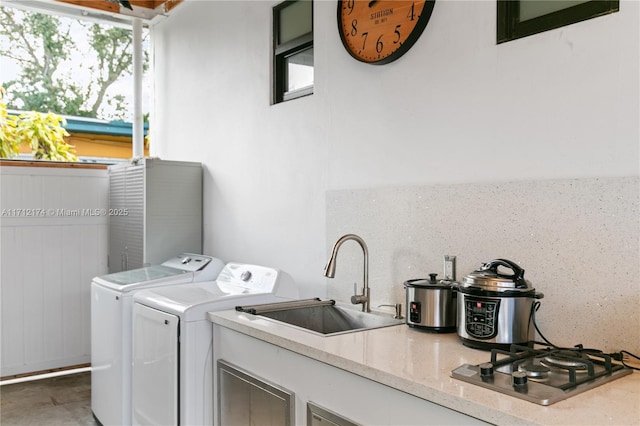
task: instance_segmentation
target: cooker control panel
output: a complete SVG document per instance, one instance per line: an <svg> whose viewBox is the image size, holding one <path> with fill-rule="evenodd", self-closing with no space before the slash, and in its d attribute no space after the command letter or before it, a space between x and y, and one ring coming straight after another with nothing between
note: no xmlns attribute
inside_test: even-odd
<svg viewBox="0 0 640 426"><path fill-rule="evenodd" d="M471 336L482 339L489 339L494 338L497 334L498 313L500 304L500 299L484 299L469 297L465 297L465 328L467 333Z"/></svg>
<svg viewBox="0 0 640 426"><path fill-rule="evenodd" d="M421 302L415 301L411 301L409 305L409 322L419 324L421 321Z"/></svg>

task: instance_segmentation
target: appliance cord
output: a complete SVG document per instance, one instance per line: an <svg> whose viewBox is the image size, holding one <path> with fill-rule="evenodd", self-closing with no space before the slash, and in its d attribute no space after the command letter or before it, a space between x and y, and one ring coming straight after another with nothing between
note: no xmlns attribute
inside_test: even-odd
<svg viewBox="0 0 640 426"><path fill-rule="evenodd" d="M535 313L540 308L541 304L539 301L537 301L533 303L531 310L531 315L535 329L538 334L544 341L547 345L549 345L554 348L558 348L558 346L550 342L543 334L540 330L537 324ZM534 340L534 343L541 343L539 342L535 342Z"/></svg>
<svg viewBox="0 0 640 426"><path fill-rule="evenodd" d="M635 367L630 365L625 362L630 360L630 358L635 358L637 361L636 362L640 361L640 357L625 350L621 350L619 353L611 354L613 358L621 362L625 367L630 368L634 370L640 371L640 367ZM625 354L627 355L627 359L625 361Z"/></svg>
<svg viewBox="0 0 640 426"><path fill-rule="evenodd" d="M640 368L632 366L626 363L630 358L634 358L640 361L640 357L625 350L616 353L606 354L599 350L584 348L582 344L575 345L573 348L562 348L550 342L543 334L538 327L535 316L535 312L540 308L541 304L538 300L532 306L531 311L531 315L535 329L544 342L535 341L532 343L543 345L548 345L555 349L564 349L579 350L586 353L607 355L619 362L626 367L635 370L640 370ZM627 358L625 361L625 355L626 354Z"/></svg>

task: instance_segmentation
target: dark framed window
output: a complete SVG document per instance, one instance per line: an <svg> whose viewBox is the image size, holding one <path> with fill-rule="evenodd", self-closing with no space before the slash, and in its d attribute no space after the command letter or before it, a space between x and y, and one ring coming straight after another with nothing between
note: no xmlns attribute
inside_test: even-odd
<svg viewBox="0 0 640 426"><path fill-rule="evenodd" d="M312 94L314 79L313 46L313 0L289 0L279 4L273 8L273 50L274 54L273 85L274 103L279 103L285 101Z"/></svg>
<svg viewBox="0 0 640 426"><path fill-rule="evenodd" d="M618 11L619 7L619 0L594 0L590 1L578 0L497 0L497 43L500 43L524 37Z"/></svg>

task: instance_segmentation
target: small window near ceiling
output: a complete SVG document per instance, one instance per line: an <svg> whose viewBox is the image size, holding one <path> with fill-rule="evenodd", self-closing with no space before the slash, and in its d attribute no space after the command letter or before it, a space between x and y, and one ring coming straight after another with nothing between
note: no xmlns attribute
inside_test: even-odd
<svg viewBox="0 0 640 426"><path fill-rule="evenodd" d="M283 2L273 8L274 70L273 76L274 80L274 104L312 94L314 81L313 38L313 0L294 0Z"/></svg>
<svg viewBox="0 0 640 426"><path fill-rule="evenodd" d="M582 0L497 0L497 44L564 26L603 15L619 11L619 0L586 1Z"/></svg>

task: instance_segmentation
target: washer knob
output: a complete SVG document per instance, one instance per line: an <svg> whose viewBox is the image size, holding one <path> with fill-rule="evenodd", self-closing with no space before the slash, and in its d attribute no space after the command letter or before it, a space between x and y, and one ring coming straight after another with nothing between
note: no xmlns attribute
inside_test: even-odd
<svg viewBox="0 0 640 426"><path fill-rule="evenodd" d="M527 383L527 376L526 372L516 371L512 373L512 385L515 387L521 387L526 385Z"/></svg>
<svg viewBox="0 0 640 426"><path fill-rule="evenodd" d="M241 280L246 282L249 281L252 275L251 271L247 270L243 272L242 272L241 276Z"/></svg>

